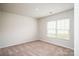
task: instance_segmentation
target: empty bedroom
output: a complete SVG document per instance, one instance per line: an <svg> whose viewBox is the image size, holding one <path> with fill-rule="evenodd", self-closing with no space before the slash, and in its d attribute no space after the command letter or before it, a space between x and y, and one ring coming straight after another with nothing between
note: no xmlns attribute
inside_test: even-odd
<svg viewBox="0 0 79 59"><path fill-rule="evenodd" d="M72 3L0 3L0 56L74 56L74 4Z"/></svg>

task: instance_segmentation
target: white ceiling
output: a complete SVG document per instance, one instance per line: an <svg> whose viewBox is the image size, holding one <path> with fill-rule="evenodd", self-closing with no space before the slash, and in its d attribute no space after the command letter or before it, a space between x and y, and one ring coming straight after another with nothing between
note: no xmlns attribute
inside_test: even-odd
<svg viewBox="0 0 79 59"><path fill-rule="evenodd" d="M74 7L74 4L70 3L7 3L9 4L6 3L4 4L0 4L2 8L2 11L5 11L19 14L26 16L28 16L36 18L44 17L49 15L61 12L66 10L71 9Z"/></svg>

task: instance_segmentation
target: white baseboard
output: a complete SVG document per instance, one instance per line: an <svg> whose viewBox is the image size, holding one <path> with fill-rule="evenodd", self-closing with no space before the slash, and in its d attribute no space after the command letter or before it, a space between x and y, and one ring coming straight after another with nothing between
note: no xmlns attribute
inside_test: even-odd
<svg viewBox="0 0 79 59"><path fill-rule="evenodd" d="M66 46L59 44L46 40L39 39L42 41L46 42L57 45L63 47L68 48L74 50L73 48Z"/></svg>
<svg viewBox="0 0 79 59"><path fill-rule="evenodd" d="M26 41L15 43L10 44L6 45L4 45L0 46L0 48L4 48L12 46L21 44L33 41L37 41L35 40L31 40L27 41L26 39Z"/></svg>

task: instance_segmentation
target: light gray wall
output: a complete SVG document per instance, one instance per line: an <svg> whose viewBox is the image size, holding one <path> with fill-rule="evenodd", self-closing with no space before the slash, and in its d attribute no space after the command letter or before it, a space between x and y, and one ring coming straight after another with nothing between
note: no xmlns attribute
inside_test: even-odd
<svg viewBox="0 0 79 59"><path fill-rule="evenodd" d="M74 26L74 35L75 43L74 41L75 44L75 48L74 46L75 52L74 54L77 56L79 56L79 3L76 3L75 6L75 18L74 23L75 21Z"/></svg>
<svg viewBox="0 0 79 59"><path fill-rule="evenodd" d="M73 37L74 33L73 30L74 32L74 10L72 9L58 14L57 14L47 17L44 18L39 20L39 29L40 35L39 33L40 37L40 41L41 40L51 43L62 46L69 48L74 49L74 35ZM60 39L51 39L47 37L46 36L46 22L53 20L57 20L64 19L67 18L69 18L71 23L70 25L71 27L70 26L71 30L70 33L71 31L71 39L67 40L62 39L64 40Z"/></svg>
<svg viewBox="0 0 79 59"><path fill-rule="evenodd" d="M1 11L0 13L0 27L1 25ZM1 26L0 29L1 31Z"/></svg>
<svg viewBox="0 0 79 59"><path fill-rule="evenodd" d="M6 12L2 12L1 16L2 18L3 19L0 18L2 20L1 23L1 27L2 31L1 29L2 34L1 32L2 38L1 40L0 38L0 48L1 48L14 45L23 43L36 40L37 38L36 34L37 36L37 20L33 18L29 17L22 16L17 14L14 14Z"/></svg>

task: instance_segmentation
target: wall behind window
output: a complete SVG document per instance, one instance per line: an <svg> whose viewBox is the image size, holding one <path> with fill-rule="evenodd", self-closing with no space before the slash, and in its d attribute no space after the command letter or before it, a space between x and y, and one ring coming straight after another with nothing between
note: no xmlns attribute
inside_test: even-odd
<svg viewBox="0 0 79 59"><path fill-rule="evenodd" d="M70 10L63 12L53 15L40 19L39 20L39 27L40 35L39 33L40 37L40 41L41 40L51 43L61 46L63 46L69 48L74 49L74 35L73 37L74 33L73 30L74 32L74 26L73 28L74 24L74 9L70 9ZM55 20L68 19L69 18L71 23L70 26L71 31L70 29L71 34L71 38L69 40L59 39L52 39L47 37L46 34L46 23L49 21Z"/></svg>

